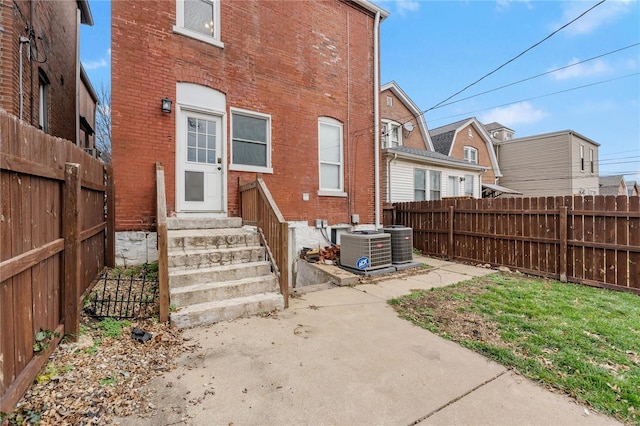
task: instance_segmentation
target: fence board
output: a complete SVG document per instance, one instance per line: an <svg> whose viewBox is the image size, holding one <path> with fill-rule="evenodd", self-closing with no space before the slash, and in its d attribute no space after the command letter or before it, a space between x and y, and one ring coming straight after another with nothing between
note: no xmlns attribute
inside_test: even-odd
<svg viewBox="0 0 640 426"><path fill-rule="evenodd" d="M640 252L637 251L633 252L629 252L629 286L636 289L640 289ZM629 216L629 246L640 246L640 218L637 214L633 217ZM640 213L640 197L629 197L629 212Z"/></svg>
<svg viewBox="0 0 640 426"><path fill-rule="evenodd" d="M574 259L574 277L578 279L585 279L585 264L584 266L585 251L584 247L577 244L573 246L575 252ZM584 236L585 230L584 217L583 215L574 213L574 238L571 240L577 243L585 240ZM576 196L574 199L574 210L580 211L584 210L584 199L580 196Z"/></svg>
<svg viewBox="0 0 640 426"><path fill-rule="evenodd" d="M616 266L617 268L616 255L617 250L612 250L606 249L604 255L604 266L605 268L604 275L605 273L604 282L618 284L617 279ZM605 231L604 236L604 242L608 244L618 244L616 236L616 224L618 218L607 216L604 220ZM616 196L606 196L604 202L604 210L609 211L616 211Z"/></svg>
<svg viewBox="0 0 640 426"><path fill-rule="evenodd" d="M617 250L616 253L616 284L623 285L628 281L629 275L629 251ZM616 243L623 245L629 245L630 243L628 233L629 227L628 218L619 218L616 222ZM626 196L618 196L616 199L616 212L628 212L629 206L628 200Z"/></svg>

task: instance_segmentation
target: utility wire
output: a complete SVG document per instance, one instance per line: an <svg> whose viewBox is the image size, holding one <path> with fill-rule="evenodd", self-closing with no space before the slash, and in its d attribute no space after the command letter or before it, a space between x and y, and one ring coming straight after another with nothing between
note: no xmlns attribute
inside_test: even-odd
<svg viewBox="0 0 640 426"><path fill-rule="evenodd" d="M466 97L431 108L436 109L451 105L466 100L486 94L506 88L518 84L543 76L569 68L615 53L640 45L640 43L634 43L634 44L618 49L596 56L574 63L539 74L514 82L495 88L482 92Z"/></svg>
<svg viewBox="0 0 640 426"><path fill-rule="evenodd" d="M558 91L546 94L528 98L493 106L480 109L472 111L449 116L433 119L430 120L430 122L438 121L461 116L465 116L490 109L502 107L518 103L542 98L547 97L554 95L568 92L578 90L584 88L603 84L627 78L639 75L639 72L623 76L588 84Z"/></svg>
<svg viewBox="0 0 640 426"><path fill-rule="evenodd" d="M562 26L525 50L509 60L465 87L457 92L424 111L423 114L443 104L488 77L522 56L528 52L541 44L562 30L578 20L591 11L605 2L607 0L602 0L582 13L577 17Z"/></svg>

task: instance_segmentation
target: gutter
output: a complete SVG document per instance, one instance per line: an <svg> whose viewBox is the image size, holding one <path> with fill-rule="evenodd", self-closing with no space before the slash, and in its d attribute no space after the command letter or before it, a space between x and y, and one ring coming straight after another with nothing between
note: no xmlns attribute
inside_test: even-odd
<svg viewBox="0 0 640 426"><path fill-rule="evenodd" d="M374 204L375 229L380 229L380 141L380 130L379 107L380 80L379 75L379 33L381 13L377 11L375 16L374 27Z"/></svg>

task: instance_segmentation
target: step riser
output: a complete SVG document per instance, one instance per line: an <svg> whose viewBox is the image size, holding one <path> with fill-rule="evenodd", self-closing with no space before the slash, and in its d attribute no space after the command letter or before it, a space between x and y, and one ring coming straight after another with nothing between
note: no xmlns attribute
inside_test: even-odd
<svg viewBox="0 0 640 426"><path fill-rule="evenodd" d="M169 233L168 244L169 253L182 250L205 249L218 249L244 247L260 245L260 240L258 234L217 235L209 236L203 236L195 235L184 237L173 237Z"/></svg>
<svg viewBox="0 0 640 426"><path fill-rule="evenodd" d="M179 275L174 275L170 274L169 280L170 288L175 288L206 283L232 281L246 278L262 276L271 274L270 264L238 264L238 268L214 270L204 272Z"/></svg>
<svg viewBox="0 0 640 426"><path fill-rule="evenodd" d="M167 218L167 226L169 230L178 229L213 229L234 228L238 228L242 227L242 219L236 217L226 218Z"/></svg>
<svg viewBox="0 0 640 426"><path fill-rule="evenodd" d="M245 263L256 262L264 260L265 256L264 248L259 247L230 251L218 250L209 252L169 255L168 264L170 269L178 270L206 268L216 266Z"/></svg>
<svg viewBox="0 0 640 426"><path fill-rule="evenodd" d="M281 296L276 300L263 301L233 306L227 306L200 312L183 314L176 312L171 314L171 322L179 328L185 328L214 323L258 314L275 310L282 310L284 307L284 302Z"/></svg>
<svg viewBox="0 0 640 426"><path fill-rule="evenodd" d="M178 307L188 306L201 303L224 300L248 296L260 293L276 292L279 290L274 277L267 279L230 286L217 286L213 284L209 287L187 292L172 292L170 296L171 303Z"/></svg>

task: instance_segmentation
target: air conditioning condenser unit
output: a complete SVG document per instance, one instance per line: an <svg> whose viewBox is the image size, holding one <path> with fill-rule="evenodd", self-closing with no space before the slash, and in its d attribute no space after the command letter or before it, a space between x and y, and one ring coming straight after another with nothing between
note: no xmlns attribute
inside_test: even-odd
<svg viewBox="0 0 640 426"><path fill-rule="evenodd" d="M366 272L391 266L391 234L383 233L376 231L357 231L341 235L340 254L340 264L348 268Z"/></svg>
<svg viewBox="0 0 640 426"><path fill-rule="evenodd" d="M412 228L401 225L393 225L383 228L383 231L391 235L391 241L392 263L395 264L399 264L408 263L413 261L413 232Z"/></svg>

